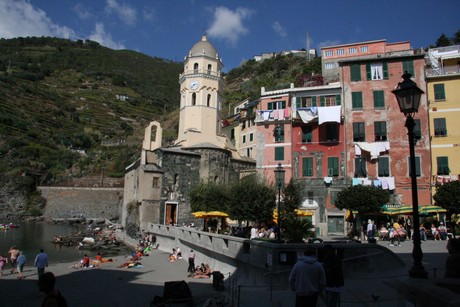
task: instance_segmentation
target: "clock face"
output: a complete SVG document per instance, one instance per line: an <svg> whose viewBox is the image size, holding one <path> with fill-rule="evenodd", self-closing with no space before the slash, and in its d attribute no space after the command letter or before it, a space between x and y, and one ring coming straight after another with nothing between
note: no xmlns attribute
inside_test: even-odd
<svg viewBox="0 0 460 307"><path fill-rule="evenodd" d="M192 80L190 83L190 89L194 90L198 89L199 85L199 82L196 80Z"/></svg>

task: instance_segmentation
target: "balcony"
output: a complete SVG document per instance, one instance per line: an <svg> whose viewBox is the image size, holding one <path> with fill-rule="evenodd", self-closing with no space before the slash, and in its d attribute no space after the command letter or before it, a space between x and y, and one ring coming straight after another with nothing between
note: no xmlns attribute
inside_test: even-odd
<svg viewBox="0 0 460 307"><path fill-rule="evenodd" d="M216 72L211 70L205 69L201 68L203 69L196 69L188 70L181 74L180 73L179 79L183 78L185 76L202 75L206 75L215 77L219 77L221 76L221 72L219 71Z"/></svg>
<svg viewBox="0 0 460 307"><path fill-rule="evenodd" d="M447 66L435 68L427 68L425 71L426 77L443 76L449 75L458 74L460 73L460 65L453 65L451 66Z"/></svg>

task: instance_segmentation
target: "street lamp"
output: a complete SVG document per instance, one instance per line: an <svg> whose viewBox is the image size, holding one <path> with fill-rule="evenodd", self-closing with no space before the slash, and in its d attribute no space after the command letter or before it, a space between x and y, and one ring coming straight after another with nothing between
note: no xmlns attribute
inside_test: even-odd
<svg viewBox="0 0 460 307"><path fill-rule="evenodd" d="M418 112L421 96L424 92L418 87L416 83L411 80L411 74L406 71L402 76L403 81L398 83L398 86L392 92L396 97L399 105L400 111L405 115L406 119L405 127L407 127L410 153L410 169L412 196L413 225L414 229L413 236L413 249L412 254L414 261L413 265L409 272L410 277L417 278L427 278L428 274L422 263L423 253L421 247L420 227L418 203L417 182L415 167L415 147L414 129L415 123L413 116Z"/></svg>
<svg viewBox="0 0 460 307"><path fill-rule="evenodd" d="M277 240L281 242L281 230L280 213L281 193L281 189L284 182L285 175L285 171L282 167L280 162L274 171L277 184L278 188L278 194L277 215L277 227L276 232Z"/></svg>

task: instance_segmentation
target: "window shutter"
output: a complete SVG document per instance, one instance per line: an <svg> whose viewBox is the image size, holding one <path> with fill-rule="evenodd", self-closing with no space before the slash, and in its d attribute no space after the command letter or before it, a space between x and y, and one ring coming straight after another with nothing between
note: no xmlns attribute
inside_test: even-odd
<svg viewBox="0 0 460 307"><path fill-rule="evenodd" d="M286 108L286 101L282 101L281 104L281 108L284 109Z"/></svg>
<svg viewBox="0 0 460 307"><path fill-rule="evenodd" d="M320 105L321 107L325 106L325 97L324 96L320 96Z"/></svg>
<svg viewBox="0 0 460 307"><path fill-rule="evenodd" d="M275 159L276 161L280 161L284 160L284 147L275 147Z"/></svg>
<svg viewBox="0 0 460 307"><path fill-rule="evenodd" d="M297 110L299 108L301 108L301 97L296 97L296 106Z"/></svg>
<svg viewBox="0 0 460 307"><path fill-rule="evenodd" d="M350 66L350 75L351 81L361 81L361 68L360 64L353 64L351 65Z"/></svg>
<svg viewBox="0 0 460 307"><path fill-rule="evenodd" d="M316 96L313 96L311 97L312 101L312 107L317 107L317 101Z"/></svg>
<svg viewBox="0 0 460 307"><path fill-rule="evenodd" d="M339 95L336 95L336 105L341 105L341 94L337 94Z"/></svg>
<svg viewBox="0 0 460 307"><path fill-rule="evenodd" d="M415 76L414 69L413 61L412 60L402 61L403 67L403 72L407 72L406 71L412 75L413 78Z"/></svg>
<svg viewBox="0 0 460 307"><path fill-rule="evenodd" d="M366 63L366 77L368 81L372 80L371 72L371 68L370 63Z"/></svg>
<svg viewBox="0 0 460 307"><path fill-rule="evenodd" d="M388 63L386 62L384 62L383 65L383 75L384 79L387 79L385 80L389 79L388 67Z"/></svg>
<svg viewBox="0 0 460 307"><path fill-rule="evenodd" d="M274 103L270 102L268 104L268 110L273 110L273 104Z"/></svg>
<svg viewBox="0 0 460 307"><path fill-rule="evenodd" d="M313 158L309 157L304 157L302 163L302 176L304 177L313 175Z"/></svg>
<svg viewBox="0 0 460 307"><path fill-rule="evenodd" d="M435 101L444 100L445 100L445 91L444 84L434 84L434 91Z"/></svg>

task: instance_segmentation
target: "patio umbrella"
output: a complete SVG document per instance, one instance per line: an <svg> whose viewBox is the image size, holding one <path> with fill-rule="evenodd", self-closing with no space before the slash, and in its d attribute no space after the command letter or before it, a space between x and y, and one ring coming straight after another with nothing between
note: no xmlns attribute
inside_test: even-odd
<svg viewBox="0 0 460 307"><path fill-rule="evenodd" d="M390 215L394 215L399 214L399 212L401 208L402 207L391 207L383 206L384 210L382 212L383 214Z"/></svg>
<svg viewBox="0 0 460 307"><path fill-rule="evenodd" d="M422 213L443 213L447 212L447 210L439 206L431 205L427 205L429 206L421 206L419 210Z"/></svg>
<svg viewBox="0 0 460 307"><path fill-rule="evenodd" d="M204 211L199 211L195 212L192 212L192 216L193 214L195 218L205 218L206 212Z"/></svg>
<svg viewBox="0 0 460 307"><path fill-rule="evenodd" d="M209 211L211 212L206 212L205 215L206 218L223 217L223 218L228 217L230 216L227 213L219 211Z"/></svg>
<svg viewBox="0 0 460 307"><path fill-rule="evenodd" d="M408 214L412 213L413 210L412 206L401 206L398 210L397 214Z"/></svg>
<svg viewBox="0 0 460 307"><path fill-rule="evenodd" d="M313 213L310 211L298 209L295 209L295 212L298 217L313 216Z"/></svg>

